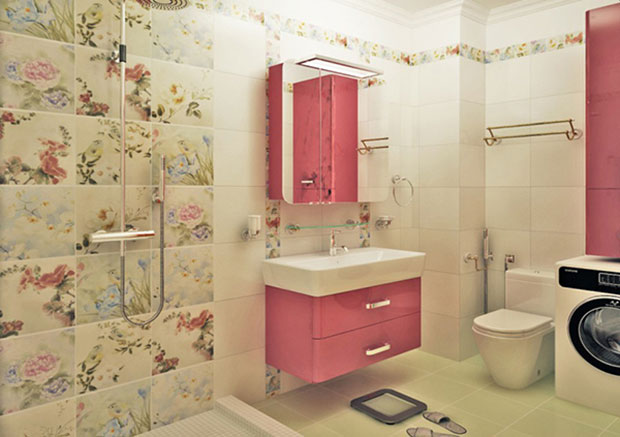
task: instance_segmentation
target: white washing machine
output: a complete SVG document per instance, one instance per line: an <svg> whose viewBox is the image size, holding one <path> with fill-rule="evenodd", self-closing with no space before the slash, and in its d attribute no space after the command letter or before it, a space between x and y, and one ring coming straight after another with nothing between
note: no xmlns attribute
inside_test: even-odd
<svg viewBox="0 0 620 437"><path fill-rule="evenodd" d="M561 398L620 416L620 260L595 256L584 256L558 262L556 274L556 328L555 332L556 362L556 395Z"/></svg>

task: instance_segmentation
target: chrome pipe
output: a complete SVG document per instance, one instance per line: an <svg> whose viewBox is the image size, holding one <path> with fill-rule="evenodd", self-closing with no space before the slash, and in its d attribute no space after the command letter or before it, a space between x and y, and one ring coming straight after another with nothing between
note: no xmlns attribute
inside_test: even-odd
<svg viewBox="0 0 620 437"><path fill-rule="evenodd" d="M121 214L120 223L121 232L115 233L124 236L135 232L142 233L152 233L149 237L154 235L154 231L126 231L126 132L126 119L125 100L126 90L125 86L126 62L125 30L126 24L126 7L125 0L121 0L120 20L121 25L119 55L121 88L120 109L120 139L121 145L120 155ZM126 305L125 256L125 244L128 238L119 238L120 244L120 275L121 315L125 321L133 325L143 327L151 323L161 314L164 304L164 205L165 173L165 159L162 154L160 174L160 186L158 196L156 200L160 205L160 270L159 305L154 315L143 321L133 321L127 313Z"/></svg>
<svg viewBox="0 0 620 437"><path fill-rule="evenodd" d="M156 235L154 230L130 230L123 232L114 232L98 231L90 235L91 243L100 243L122 241L132 241L152 238Z"/></svg>

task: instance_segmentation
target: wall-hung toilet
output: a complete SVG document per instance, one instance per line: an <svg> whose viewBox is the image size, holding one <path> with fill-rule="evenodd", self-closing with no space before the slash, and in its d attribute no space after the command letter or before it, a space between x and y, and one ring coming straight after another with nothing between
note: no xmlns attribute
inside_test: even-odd
<svg viewBox="0 0 620 437"><path fill-rule="evenodd" d="M497 310L476 318L472 327L477 346L491 376L498 385L512 389L522 389L552 372L554 367L554 327L553 318L555 311L555 298L554 273L517 268L506 272L505 291L505 309Z"/></svg>

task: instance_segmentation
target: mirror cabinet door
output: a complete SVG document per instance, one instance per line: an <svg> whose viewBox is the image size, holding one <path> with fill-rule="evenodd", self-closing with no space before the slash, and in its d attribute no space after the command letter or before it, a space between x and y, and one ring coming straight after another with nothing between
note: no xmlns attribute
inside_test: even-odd
<svg viewBox="0 0 620 437"><path fill-rule="evenodd" d="M271 199L281 199L292 204L318 204L382 200L387 196L387 169L389 153L387 149L378 149L371 152L359 151L361 139L368 138L375 139L385 136L386 120L382 119L384 105L381 98L383 81L375 79L360 80L298 65L291 61L270 67L269 75L269 195ZM378 144L368 143L372 148Z"/></svg>

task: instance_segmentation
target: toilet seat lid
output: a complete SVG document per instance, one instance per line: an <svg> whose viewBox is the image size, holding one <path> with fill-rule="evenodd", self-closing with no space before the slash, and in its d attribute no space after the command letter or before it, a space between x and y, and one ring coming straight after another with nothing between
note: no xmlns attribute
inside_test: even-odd
<svg viewBox="0 0 620 437"><path fill-rule="evenodd" d="M480 328L485 331L501 334L527 334L547 328L553 321L550 317L527 313L505 309L500 309L487 314L482 315L474 319L474 326Z"/></svg>

